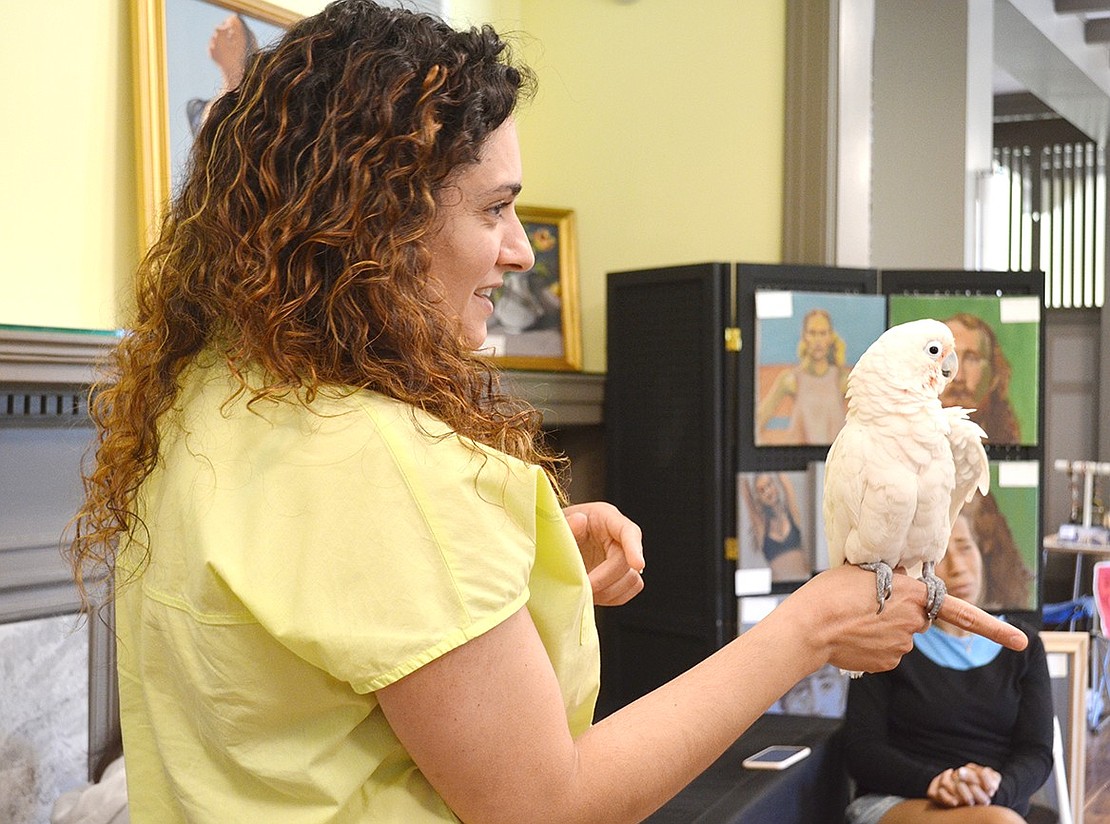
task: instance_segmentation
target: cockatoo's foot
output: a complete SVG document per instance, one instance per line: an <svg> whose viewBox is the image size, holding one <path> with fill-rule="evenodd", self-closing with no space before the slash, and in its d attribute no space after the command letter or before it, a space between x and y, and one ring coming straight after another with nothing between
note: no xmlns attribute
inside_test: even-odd
<svg viewBox="0 0 1110 824"><path fill-rule="evenodd" d="M878 613L882 613L886 600L892 595L893 573L890 566L881 561L858 564L863 569L874 572L876 576L876 593L878 605Z"/></svg>
<svg viewBox="0 0 1110 824"><path fill-rule="evenodd" d="M935 620L942 606L947 594L946 586L942 580L934 574L935 562L923 562L921 580L925 583L927 590L926 613L930 621Z"/></svg>

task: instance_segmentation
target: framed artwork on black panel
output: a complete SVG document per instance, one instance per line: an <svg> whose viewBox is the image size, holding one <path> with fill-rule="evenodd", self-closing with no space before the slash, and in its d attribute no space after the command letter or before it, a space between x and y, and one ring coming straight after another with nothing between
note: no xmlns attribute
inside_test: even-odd
<svg viewBox="0 0 1110 824"><path fill-rule="evenodd" d="M846 407L844 395L848 373L858 357L885 330L886 302L882 296L842 293L757 290L755 296L756 352L754 382L755 415L754 438L756 446L830 445L843 424Z"/></svg>
<svg viewBox="0 0 1110 824"><path fill-rule="evenodd" d="M772 583L808 580L814 567L814 517L811 473L804 471L788 472L746 472L738 474L738 569L770 568Z"/></svg>
<svg viewBox="0 0 1110 824"><path fill-rule="evenodd" d="M991 485L987 495L983 496L976 492L975 497L963 507L953 526L953 541L970 539L977 546L982 562L983 591L978 596L979 606L993 612L1034 611L1038 609L1037 577L1039 568L1040 529L1038 524L1040 469L1039 461L992 461L990 467Z"/></svg>
<svg viewBox="0 0 1110 824"><path fill-rule="evenodd" d="M1064 764L1072 810L1072 821L1081 821L1085 802L1086 744L1087 725L1085 713L1088 677L1089 636L1084 632L1040 631L1040 637L1044 645L1051 682L1054 710L1061 729Z"/></svg>
<svg viewBox="0 0 1110 824"><path fill-rule="evenodd" d="M825 530L823 507L823 501L826 461L814 461L809 464L808 470L814 495L813 509L814 513L814 553L815 557L814 572L829 569L828 545Z"/></svg>
<svg viewBox="0 0 1110 824"><path fill-rule="evenodd" d="M1037 296L891 295L890 300L890 326L921 318L933 318L946 322L955 334L959 365L957 374L941 397L943 405L974 409L970 417L987 432L989 446L1019 445L1037 446L1039 429L1040 300Z"/></svg>

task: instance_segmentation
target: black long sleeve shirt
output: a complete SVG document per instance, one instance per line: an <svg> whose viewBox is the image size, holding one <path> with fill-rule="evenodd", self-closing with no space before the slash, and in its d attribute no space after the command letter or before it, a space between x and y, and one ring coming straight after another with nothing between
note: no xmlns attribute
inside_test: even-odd
<svg viewBox="0 0 1110 824"><path fill-rule="evenodd" d="M1051 686L1043 646L1036 632L1024 627L1030 643L1022 653L1003 648L990 663L964 671L938 665L915 648L890 672L866 675L850 683L846 710L845 737L847 762L860 794L877 793L924 799L931 779L944 770L973 762L996 769L1003 777L992 802L1026 815L1032 794L1045 782L1052 768L1053 716Z"/></svg>

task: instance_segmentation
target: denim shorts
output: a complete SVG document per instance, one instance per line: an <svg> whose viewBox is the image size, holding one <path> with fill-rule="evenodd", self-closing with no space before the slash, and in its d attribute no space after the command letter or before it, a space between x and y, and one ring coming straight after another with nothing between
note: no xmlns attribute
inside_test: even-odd
<svg viewBox="0 0 1110 824"><path fill-rule="evenodd" d="M849 804L845 812L845 818L846 824L877 824L886 812L906 799L897 795L867 794L857 798Z"/></svg>

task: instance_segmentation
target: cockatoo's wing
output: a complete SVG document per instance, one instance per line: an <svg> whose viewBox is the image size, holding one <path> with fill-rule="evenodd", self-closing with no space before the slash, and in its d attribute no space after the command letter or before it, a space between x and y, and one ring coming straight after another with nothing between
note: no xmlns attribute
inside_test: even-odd
<svg viewBox="0 0 1110 824"><path fill-rule="evenodd" d="M885 445L867 428L849 421L840 432L829 452L825 476L824 508L830 567L838 566L844 562L859 564L882 561L892 566L898 565L916 507L918 480L912 469L896 460L884 460Z"/></svg>
<svg viewBox="0 0 1110 824"><path fill-rule="evenodd" d="M982 495L988 494L990 484L989 463L983 442L987 436L981 427L968 418L968 411L959 407L945 407L944 412L948 415L950 424L949 441L951 446L955 471L955 481L950 510L950 522L954 522L964 504L972 499L977 488Z"/></svg>
<svg viewBox="0 0 1110 824"><path fill-rule="evenodd" d="M839 432L830 448L827 458L822 502L830 569L838 567L846 561L846 546L849 536L858 528L859 512L863 496L865 460L859 444L864 434L862 429L849 422Z"/></svg>

